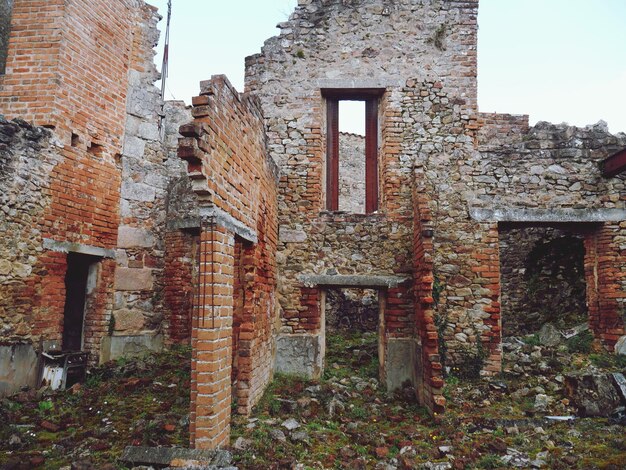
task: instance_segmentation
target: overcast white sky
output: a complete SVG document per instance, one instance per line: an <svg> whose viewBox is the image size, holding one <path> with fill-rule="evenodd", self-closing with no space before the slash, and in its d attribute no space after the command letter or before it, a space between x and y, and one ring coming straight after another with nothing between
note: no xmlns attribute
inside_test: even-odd
<svg viewBox="0 0 626 470"><path fill-rule="evenodd" d="M601 119L607 121L612 132L626 132L626 0L480 0L479 17L479 105L480 111L530 114L531 123L543 120L581 125L592 124ZM172 0L173 8L167 99L181 99L188 102L199 90L198 82L216 74L226 74L238 90L243 90L244 57L259 52L265 39L277 34L276 24L287 19L298 0L232 0L225 2L214 0ZM168 0L147 0L165 13ZM160 66L160 54L156 61Z"/></svg>

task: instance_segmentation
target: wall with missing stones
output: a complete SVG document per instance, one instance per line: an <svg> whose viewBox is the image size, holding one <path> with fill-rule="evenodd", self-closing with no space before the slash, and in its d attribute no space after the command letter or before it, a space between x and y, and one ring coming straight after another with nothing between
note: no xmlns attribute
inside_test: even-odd
<svg viewBox="0 0 626 470"><path fill-rule="evenodd" d="M0 318L2 322L0 359L14 369L12 345L21 344L30 352L23 354L27 361L37 360L34 351L62 349L68 252L88 255L93 266L85 310L83 342L91 364L150 348L158 348L170 338L189 340L191 307L178 316L170 315L175 309L164 298L162 288L169 273L165 273L167 193L170 186L186 175L186 169L176 156L179 123L189 121L191 112L180 103L168 103L164 109L164 141L159 134L160 95L152 83L159 78L153 63L154 47L158 38L156 9L140 1L94 2L37 2L15 0L6 74L0 77L0 113L20 120L0 122L3 165L2 191L3 231L7 233L0 242L1 272ZM13 377L13 385L34 384L36 367L27 376ZM88 61L97 79L80 71L83 61ZM37 38L39 33L53 40L44 50ZM24 119L33 120L49 129L26 123ZM28 66L19 65L29 57ZM33 30L36 36L23 36Z"/></svg>
<svg viewBox="0 0 626 470"><path fill-rule="evenodd" d="M278 168L267 155L263 119L258 101L248 94L239 94L224 76L215 76L210 80L202 82L199 96L193 98L192 122L181 127L178 155L187 162L191 187L197 198L197 211L192 210L187 219L181 210L178 223L182 226L198 225L200 244L197 255L199 268L192 331L192 368L190 437L193 447L210 448L227 444L229 439L231 402L235 402L238 412L248 414L261 395L273 374L273 343L276 315L277 182Z"/></svg>

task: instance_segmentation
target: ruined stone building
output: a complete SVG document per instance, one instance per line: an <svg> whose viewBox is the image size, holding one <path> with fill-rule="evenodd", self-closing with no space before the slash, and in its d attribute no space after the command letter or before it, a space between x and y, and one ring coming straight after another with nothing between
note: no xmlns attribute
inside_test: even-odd
<svg viewBox="0 0 626 470"><path fill-rule="evenodd" d="M500 371L502 324L517 328L511 315L520 308L515 286L517 248L533 251L537 241L568 239L580 254L582 282L576 287L597 343L609 349L623 334L626 297L626 191L623 173L626 135L611 135L603 124L582 128L541 123L530 129L527 116L480 113L477 107L477 0L299 0L297 8L257 55L246 58L245 92L239 94L222 75L202 82L190 108L179 102L163 103L154 84L159 76L153 62L158 12L141 0L4 0L0 42L0 195L0 391L5 394L36 384L41 352L83 350L93 365L128 354L192 342L191 445L214 448L228 443L231 402L245 415L258 400L276 371L319 377L324 368L326 292L333 289L372 289L377 292L380 377L390 390L410 380L421 403L434 413L444 411L442 362L460 364L469 357L480 357L483 374ZM365 137L341 135L338 128L340 101L362 101L366 111Z"/></svg>

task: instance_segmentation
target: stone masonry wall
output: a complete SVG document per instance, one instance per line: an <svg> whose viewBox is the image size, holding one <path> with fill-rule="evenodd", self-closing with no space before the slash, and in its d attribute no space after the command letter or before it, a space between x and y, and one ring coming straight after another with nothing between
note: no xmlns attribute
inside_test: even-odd
<svg viewBox="0 0 626 470"><path fill-rule="evenodd" d="M41 267L36 272L45 274L40 280L24 278L25 285L37 282L42 296L34 295L22 304L37 320L32 323L31 341L36 344L43 339L49 347L59 347L65 298L66 251L77 251L93 255L98 263L97 285L88 307L85 320L85 349L91 353L91 361L97 360L101 338L107 333L113 300L112 292L114 263L111 259L117 239L120 181L119 157L125 118L126 84L133 53L133 40L136 22L142 22L140 2L118 0L114 2L37 2L29 0L14 1L6 74L0 77L0 111L8 117L19 117L53 129L62 157L53 164L43 166L41 171L49 172L46 179L47 187L40 187L43 197L31 195L47 205L32 223L42 244L28 253ZM19 199L25 209L33 202Z"/></svg>
<svg viewBox="0 0 626 470"><path fill-rule="evenodd" d="M247 58L246 89L260 97L268 131L270 153L281 167L280 198L279 285L282 326L278 354L287 353L291 345L306 339L313 349L323 341L320 320L320 288L303 286L301 275L393 275L410 277L414 274L413 167L416 155L409 151L415 137L405 133L403 109L405 99L420 82L428 81L439 86L432 93L445 93L446 103L430 102L427 110L441 119L438 108L455 108L461 129L468 125L476 105L476 1L410 1L386 2L374 0L335 1L301 0L288 21L280 24L281 35L266 41L261 54ZM322 90L384 89L379 102L379 209L377 214L354 216L325 212L325 102L322 95ZM389 349L394 338L415 339L416 319L413 286L411 282L386 292L388 305L382 336L383 349ZM302 357L299 372L319 374L322 358L317 357L311 365ZM425 130L419 137L431 144L447 136L434 136ZM416 351L406 351L405 363L413 363ZM425 101L418 88L417 99Z"/></svg>
<svg viewBox="0 0 626 470"><path fill-rule="evenodd" d="M160 17L153 8L143 8L143 21L137 23L134 39L132 66L129 75L126 124L122 155L122 178L120 208L121 217L116 250L117 265L111 341L113 350L136 348L135 343L146 344L152 348L159 348L163 342L188 340L190 332L191 298L192 283L186 284L182 280L191 281L193 258L193 239L167 224L171 189L182 179L187 179L185 165L177 156L178 127L191 119L191 111L181 102L163 102L159 91L153 84L161 77L154 65L155 47L158 41L157 23ZM190 187L186 187L186 195L191 195ZM114 352L107 357L114 358L118 353Z"/></svg>
<svg viewBox="0 0 626 470"><path fill-rule="evenodd" d="M44 320L39 313L31 308L31 304L41 302L42 280L46 273L39 257L43 251L43 240L40 222L51 201L50 184L51 169L60 163L63 158L61 154L62 147L49 130L33 126L23 121L8 121L0 117L0 206L2 213L0 220L0 310L0 336L2 344L21 343L31 343L33 333Z"/></svg>
<svg viewBox="0 0 626 470"><path fill-rule="evenodd" d="M5 69L9 37L12 12L13 0L2 0L0 3L0 74L3 74Z"/></svg>
<svg viewBox="0 0 626 470"><path fill-rule="evenodd" d="M50 128L48 132L20 121L2 123L3 154L11 164L6 167L16 181L3 180L3 203L12 237L2 237L0 248L4 274L2 294L2 343L23 342L36 350L61 347L68 251L93 256L95 286L87 301L84 328L84 345L92 363L146 348L159 348L163 339L187 340L190 333L190 296L181 288L180 299L162 293L168 277L182 279L193 274L189 263L182 263L181 272L165 271L168 190L187 175L185 165L175 156L179 123L190 120L190 112L180 103L163 104L153 83L159 77L153 65L154 47L158 38L156 9L139 0L46 2L15 0L6 75L0 76L0 112L10 117L19 116ZM186 245L179 250L183 260L194 241L185 239ZM159 128L161 112L165 115L162 133ZM28 229L10 225L28 223Z"/></svg>
<svg viewBox="0 0 626 470"><path fill-rule="evenodd" d="M602 211L596 220L604 223L594 229L585 223L585 266L587 289L587 302L592 330L605 346L610 348L624 331L622 316L626 300L625 259L621 247L626 234L622 216L618 215L617 219L604 215L616 210L620 215L626 206L626 188L623 176L603 178L599 166L600 161L626 145L626 134L609 135L605 122L579 129L572 126L540 123L526 132L523 126L516 131L511 119L505 117L497 122L487 125L481 131L479 145L480 154L476 153L460 170L468 182L468 205L473 208L494 210L513 209L513 211L540 209L549 213L561 212L567 220L567 214L577 214L584 220L594 221L590 216ZM516 138L502 138L501 122L505 122L507 137L516 134ZM488 122L494 115L482 115Z"/></svg>
<svg viewBox="0 0 626 470"><path fill-rule="evenodd" d="M199 275L198 294L192 331L193 346L190 439L194 447L216 447L228 443L230 424L232 363L236 363L236 388L233 392L239 412L248 414L272 376L272 341L275 312L277 220L277 185L278 171L273 161L267 157L263 120L257 101L248 95L240 95L222 75L201 83L201 94L193 99L193 123L181 126L179 156L187 162L193 189L198 198L200 225ZM233 331L233 319L236 298L237 302L236 326ZM233 348L237 355L233 362Z"/></svg>
<svg viewBox="0 0 626 470"><path fill-rule="evenodd" d="M587 322L588 314L586 303L586 288L584 268L584 236L574 230L566 230L549 227L499 227L501 270L502 336L518 336L537 332L545 323L551 323L561 329L569 328Z"/></svg>

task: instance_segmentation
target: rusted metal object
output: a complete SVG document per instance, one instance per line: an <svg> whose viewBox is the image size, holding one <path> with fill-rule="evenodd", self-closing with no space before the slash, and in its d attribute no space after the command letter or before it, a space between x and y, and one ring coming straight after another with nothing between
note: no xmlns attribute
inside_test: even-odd
<svg viewBox="0 0 626 470"><path fill-rule="evenodd" d="M605 159L602 163L602 175L607 178L615 176L626 171L626 148Z"/></svg>

